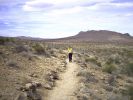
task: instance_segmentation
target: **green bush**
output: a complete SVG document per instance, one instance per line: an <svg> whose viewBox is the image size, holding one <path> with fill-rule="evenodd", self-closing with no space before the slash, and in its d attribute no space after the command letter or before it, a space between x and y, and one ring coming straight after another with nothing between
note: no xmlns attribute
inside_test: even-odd
<svg viewBox="0 0 133 100"><path fill-rule="evenodd" d="M2 38L0 38L0 43L1 45L5 43L5 40Z"/></svg>
<svg viewBox="0 0 133 100"><path fill-rule="evenodd" d="M18 62L10 61L7 63L7 67L8 66L12 68L19 68L19 65L16 63Z"/></svg>
<svg viewBox="0 0 133 100"><path fill-rule="evenodd" d="M48 49L46 45L42 45L37 43L33 46L33 50L34 48L35 53L41 55L39 54L44 55L47 57L51 57L50 53L50 49Z"/></svg>
<svg viewBox="0 0 133 100"><path fill-rule="evenodd" d="M120 60L117 56L116 58L109 58L106 63L109 64L111 64L115 63L116 64L120 64Z"/></svg>
<svg viewBox="0 0 133 100"><path fill-rule="evenodd" d="M133 63L128 63L126 67L126 72L129 76L133 76Z"/></svg>
<svg viewBox="0 0 133 100"><path fill-rule="evenodd" d="M0 45L3 45L7 42L14 42L15 40L15 38L12 38L0 37Z"/></svg>
<svg viewBox="0 0 133 100"><path fill-rule="evenodd" d="M105 64L103 67L102 71L103 69L103 71L111 74L112 72L116 70L116 68L114 64Z"/></svg>
<svg viewBox="0 0 133 100"><path fill-rule="evenodd" d="M133 57L133 50L127 49L125 49L124 52L125 55L126 53L126 56L131 57Z"/></svg>
<svg viewBox="0 0 133 100"><path fill-rule="evenodd" d="M114 63L114 59L110 58L109 58L106 63L106 64L110 64L109 65Z"/></svg>
<svg viewBox="0 0 133 100"><path fill-rule="evenodd" d="M86 62L90 62L88 61L92 62L96 62L98 60L94 57L90 58L85 59Z"/></svg>
<svg viewBox="0 0 133 100"><path fill-rule="evenodd" d="M128 95L130 95L130 100L133 100L133 86L129 86L128 89Z"/></svg>
<svg viewBox="0 0 133 100"><path fill-rule="evenodd" d="M95 57L86 57L85 60L85 62L91 62L99 66L101 66L101 63L97 61L97 58Z"/></svg>
<svg viewBox="0 0 133 100"><path fill-rule="evenodd" d="M17 53L24 52L22 51L28 52L28 48L27 47L23 45L20 45L15 48L15 49Z"/></svg>
<svg viewBox="0 0 133 100"><path fill-rule="evenodd" d="M41 45L37 43L37 44L34 45L33 48L37 54L44 54L45 52L45 48Z"/></svg>

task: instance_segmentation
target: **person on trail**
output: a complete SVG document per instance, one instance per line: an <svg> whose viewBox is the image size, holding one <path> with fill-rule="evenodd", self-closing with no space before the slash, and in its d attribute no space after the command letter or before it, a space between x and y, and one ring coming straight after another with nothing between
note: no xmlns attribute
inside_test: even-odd
<svg viewBox="0 0 133 100"><path fill-rule="evenodd" d="M69 62L72 62L72 59L73 51L71 47L70 48L69 46L68 51Z"/></svg>

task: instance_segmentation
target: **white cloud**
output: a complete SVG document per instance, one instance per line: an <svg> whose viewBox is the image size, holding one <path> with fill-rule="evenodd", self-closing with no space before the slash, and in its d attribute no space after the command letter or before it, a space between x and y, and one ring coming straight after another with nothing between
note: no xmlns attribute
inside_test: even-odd
<svg viewBox="0 0 133 100"><path fill-rule="evenodd" d="M129 13L125 14L125 16L129 17L133 17L133 13Z"/></svg>
<svg viewBox="0 0 133 100"><path fill-rule="evenodd" d="M24 10L27 11L38 11L47 10L61 8L63 5L64 7L64 3L66 5L70 3L72 3L80 0L73 0L75 1L67 0L32 0L27 2L26 2L24 6L23 7Z"/></svg>
<svg viewBox="0 0 133 100"><path fill-rule="evenodd" d="M123 7L121 8L126 7L133 7L133 3L129 3L125 2L127 3L102 3L98 5L103 6L109 6L112 7L110 6L115 7Z"/></svg>
<svg viewBox="0 0 133 100"><path fill-rule="evenodd" d="M16 9L11 12L10 14L5 12L4 12L3 16L1 16L0 20L5 19L16 22L16 30L13 26L11 32L21 33L29 34L33 36L51 37L61 37L66 36L73 35L79 32L80 31L96 29L98 30L102 29L115 31L126 32L132 31L133 27L133 23L132 19L133 13L130 8L131 6L133 10L133 4L131 1L130 3L126 2L120 3L122 2L111 2L115 0L27 0L24 4L21 12ZM57 33L63 33L61 34L57 35L59 34Z"/></svg>
<svg viewBox="0 0 133 100"><path fill-rule="evenodd" d="M124 3L113 3L110 2L106 3L98 3L94 5L90 6L87 7L88 10L100 10L98 11L102 10L106 10L107 12L108 9L112 9L112 10L116 9L120 9L133 7L133 3L126 3L128 2Z"/></svg>
<svg viewBox="0 0 133 100"><path fill-rule="evenodd" d="M105 11L110 10L115 11L117 9L121 9L131 7L133 7L133 3L127 3L129 2L121 3L115 3L111 1L115 1L113 0L30 0L28 1L27 1L23 7L24 12L25 11L29 11L33 12L35 11L37 12L46 13L50 16L60 16L74 14L78 14L83 12L88 13L93 11L97 11L102 12L103 10Z"/></svg>
<svg viewBox="0 0 133 100"><path fill-rule="evenodd" d="M52 11L48 13L48 15L53 16L60 16L72 14L79 13L83 11L84 9L81 7L74 7L72 8L63 9L57 10L59 9L52 10Z"/></svg>
<svg viewBox="0 0 133 100"><path fill-rule="evenodd" d="M23 7L24 10L27 11L35 11L50 10L57 9L72 8L77 6L86 7L87 5L90 6L88 5L93 5L98 3L99 4L104 3L108 3L114 0L107 0L109 1L105 0L29 0L31 1L27 1Z"/></svg>

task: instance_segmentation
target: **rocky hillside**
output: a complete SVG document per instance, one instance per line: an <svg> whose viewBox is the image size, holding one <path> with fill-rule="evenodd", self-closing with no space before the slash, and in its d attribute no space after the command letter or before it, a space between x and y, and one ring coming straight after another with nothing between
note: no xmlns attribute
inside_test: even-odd
<svg viewBox="0 0 133 100"><path fill-rule="evenodd" d="M133 42L133 37L131 36L127 33L124 34L112 31L102 30L97 31L95 30L91 30L89 31L82 31L77 34L78 35L62 38L56 39L52 39L36 38L23 36L15 37L17 39L24 40L24 41L28 40L37 41L57 42L98 42L102 43L102 42L106 43L110 42L108 43L123 43L121 44L125 43L132 44Z"/></svg>
<svg viewBox="0 0 133 100"><path fill-rule="evenodd" d="M80 42L82 41L87 42L85 41L90 42L111 42L126 43L132 43L133 41L133 37L128 34L129 33L123 34L116 32L104 30L97 31L93 30L92 31L88 31L84 32L83 31L79 32L80 33L75 36L65 38L59 39L58 39L59 41L63 40L68 41L74 41L72 42L76 41L76 42L80 41Z"/></svg>

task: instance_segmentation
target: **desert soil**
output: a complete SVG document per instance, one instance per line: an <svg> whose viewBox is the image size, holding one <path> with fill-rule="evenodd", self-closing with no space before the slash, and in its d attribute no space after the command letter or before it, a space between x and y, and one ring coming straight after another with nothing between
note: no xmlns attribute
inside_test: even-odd
<svg viewBox="0 0 133 100"><path fill-rule="evenodd" d="M74 97L74 93L76 89L78 81L78 78L76 78L76 72L78 65L76 63L72 62L70 64L67 60L67 66L66 66L67 68L65 72L60 75L61 80L57 81L56 83L56 87L50 92L48 97L47 100L76 100L76 97Z"/></svg>

